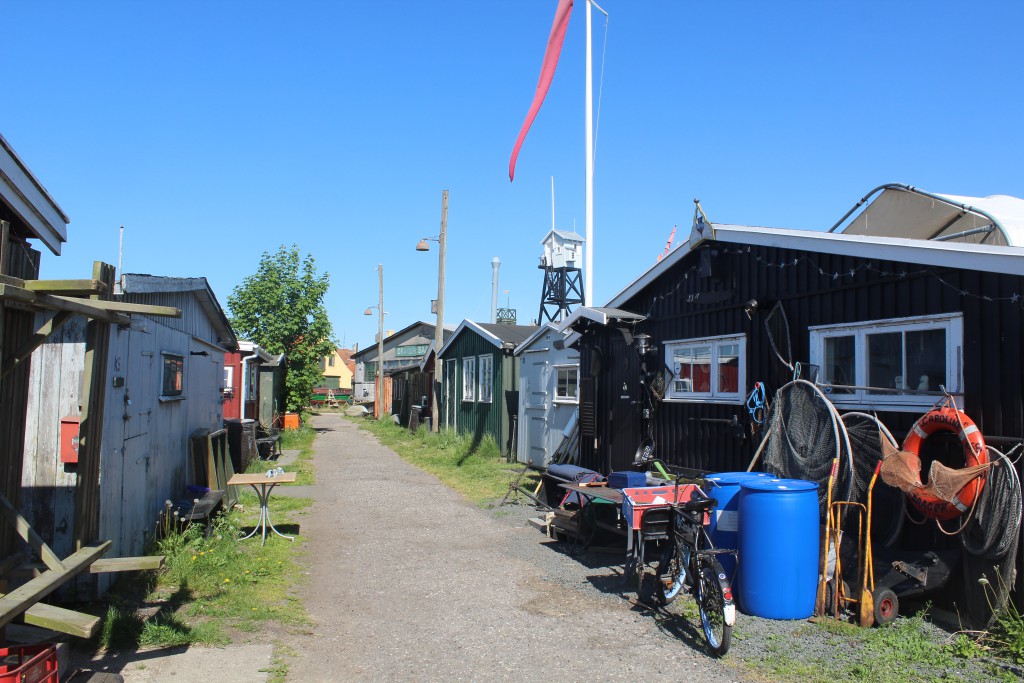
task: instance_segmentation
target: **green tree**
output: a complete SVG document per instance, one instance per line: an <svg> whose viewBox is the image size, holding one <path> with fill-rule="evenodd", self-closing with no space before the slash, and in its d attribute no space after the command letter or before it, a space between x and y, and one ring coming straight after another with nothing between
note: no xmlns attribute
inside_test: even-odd
<svg viewBox="0 0 1024 683"><path fill-rule="evenodd" d="M302 256L297 245L287 248L283 244L274 255L264 251L256 274L244 278L228 298L232 326L239 337L252 341L272 353L284 353L286 357L286 406L289 411L297 411L306 405L311 391L322 379L321 359L336 348L331 325L323 301L329 287L329 273L317 274L313 255Z"/></svg>

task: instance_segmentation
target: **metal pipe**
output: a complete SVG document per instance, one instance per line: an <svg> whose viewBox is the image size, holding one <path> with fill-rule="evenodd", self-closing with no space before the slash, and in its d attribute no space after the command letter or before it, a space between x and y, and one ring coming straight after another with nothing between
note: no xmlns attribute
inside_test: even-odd
<svg viewBox="0 0 1024 683"><path fill-rule="evenodd" d="M496 256L491 260L492 270L491 307L491 323L497 323L498 292L499 272L501 262L499 258Z"/></svg>

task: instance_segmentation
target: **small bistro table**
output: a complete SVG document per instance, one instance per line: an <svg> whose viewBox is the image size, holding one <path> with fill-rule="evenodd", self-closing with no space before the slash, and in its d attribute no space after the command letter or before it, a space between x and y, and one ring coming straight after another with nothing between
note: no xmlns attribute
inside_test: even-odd
<svg viewBox="0 0 1024 683"><path fill-rule="evenodd" d="M289 536L278 531L271 521L268 504L270 493L277 484L287 484L296 482L297 476L295 472L286 472L269 477L264 473L243 473L235 474L228 480L227 485L250 485L258 495L260 502L260 518L253 530L249 534L242 536L243 540L254 536L257 532L261 532L262 540L261 545L265 545L268 526L275 534L294 542L294 536Z"/></svg>

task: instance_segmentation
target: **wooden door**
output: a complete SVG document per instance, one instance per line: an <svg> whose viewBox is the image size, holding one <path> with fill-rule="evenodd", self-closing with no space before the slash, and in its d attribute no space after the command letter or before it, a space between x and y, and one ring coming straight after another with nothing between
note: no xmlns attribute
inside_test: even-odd
<svg viewBox="0 0 1024 683"><path fill-rule="evenodd" d="M444 389L445 393L444 408L444 427L450 429L456 428L456 403L458 394L457 385L457 368L455 359L450 359L445 361L444 370Z"/></svg>

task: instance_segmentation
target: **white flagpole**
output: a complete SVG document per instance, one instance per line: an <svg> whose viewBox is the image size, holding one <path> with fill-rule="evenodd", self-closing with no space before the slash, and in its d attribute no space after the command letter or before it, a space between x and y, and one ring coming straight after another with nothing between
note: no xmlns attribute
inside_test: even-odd
<svg viewBox="0 0 1024 683"><path fill-rule="evenodd" d="M586 0L586 38L585 129L585 155L586 175L585 180L586 188L585 192L586 208L585 218L586 224L585 233L585 274L584 305L589 306L595 305L593 297L593 258L594 248L593 225L593 109L592 76L592 15L591 0Z"/></svg>

